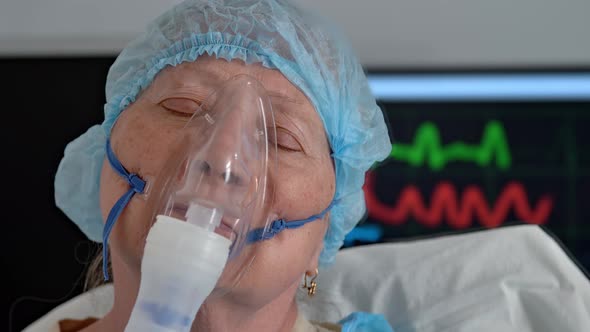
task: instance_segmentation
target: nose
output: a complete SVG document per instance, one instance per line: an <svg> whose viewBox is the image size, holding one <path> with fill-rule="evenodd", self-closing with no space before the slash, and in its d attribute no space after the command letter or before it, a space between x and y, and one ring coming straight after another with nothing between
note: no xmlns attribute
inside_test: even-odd
<svg viewBox="0 0 590 332"><path fill-rule="evenodd" d="M200 200L204 200L210 204L219 207L223 206L225 211L239 216L239 210L250 202L257 190L256 186L260 171L256 168L257 151L256 147L246 132L249 126L243 126L246 120L242 117L232 115L214 124L215 127L202 149L191 162L189 173L192 190L196 193Z"/></svg>
<svg viewBox="0 0 590 332"><path fill-rule="evenodd" d="M219 180L222 184L229 185L239 185L245 183L247 180L247 172L234 164L240 162L236 157L234 161L226 161L223 167L223 159L212 157L205 160L197 162L195 166L199 168L199 172L210 181L218 182Z"/></svg>
<svg viewBox="0 0 590 332"><path fill-rule="evenodd" d="M264 126L257 113L247 108L249 103L242 104L238 103L232 103L223 109L218 109L210 118L211 129L206 134L205 152L202 156L202 168L207 174L228 184L238 185L247 182L249 177L256 173L257 165L257 160L260 160L261 148L260 136L261 126Z"/></svg>

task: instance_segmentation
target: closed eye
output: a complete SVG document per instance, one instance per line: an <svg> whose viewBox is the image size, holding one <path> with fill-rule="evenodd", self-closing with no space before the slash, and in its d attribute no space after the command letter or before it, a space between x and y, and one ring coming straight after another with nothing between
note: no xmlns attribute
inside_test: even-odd
<svg viewBox="0 0 590 332"><path fill-rule="evenodd" d="M175 115L186 117L190 117L201 108L201 104L195 100L184 98L170 98L161 102L160 105L167 111Z"/></svg>
<svg viewBox="0 0 590 332"><path fill-rule="evenodd" d="M296 137L288 130L284 128L280 127L276 127L276 136L273 140L271 137L271 141L274 141L279 149L289 152L302 152L303 148Z"/></svg>

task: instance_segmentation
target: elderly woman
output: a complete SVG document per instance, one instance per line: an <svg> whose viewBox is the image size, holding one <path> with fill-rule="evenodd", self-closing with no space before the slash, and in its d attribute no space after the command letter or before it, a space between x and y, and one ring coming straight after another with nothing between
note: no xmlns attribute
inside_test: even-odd
<svg viewBox="0 0 590 332"><path fill-rule="evenodd" d="M298 311L295 296L303 278L311 296L316 288L306 281L332 262L346 235L363 216L365 211L362 187L367 168L388 155L391 146L382 114L370 93L362 68L343 39L319 19L285 1L210 1L188 0L156 19L144 34L125 48L109 71L106 88L105 120L68 145L56 178L56 202L90 239L103 243L105 257L112 269L104 272L108 278L112 272L115 296L112 310L82 331L123 331L128 323L139 293L146 236L155 220L145 217L151 201L143 197L151 179L160 177L179 133L208 96L222 88L234 77L242 75L256 79L268 94L274 115L273 142L277 148L266 180L273 188L267 213L271 220L282 220L281 231L244 246L256 248L256 254L233 284L218 295L208 297L191 320L194 331L391 331L381 315L356 313L336 324L308 322ZM157 186L149 189L152 196Z"/></svg>

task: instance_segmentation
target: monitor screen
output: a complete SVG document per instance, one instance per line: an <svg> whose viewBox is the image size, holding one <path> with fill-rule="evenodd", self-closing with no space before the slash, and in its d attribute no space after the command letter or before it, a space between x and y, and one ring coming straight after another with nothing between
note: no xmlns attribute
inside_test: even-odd
<svg viewBox="0 0 590 332"><path fill-rule="evenodd" d="M485 73L403 74L369 73L370 86L386 116L393 144L390 155L385 161L375 165L366 177L365 192L369 218L347 237L346 245L405 239L421 236L518 224L539 224L553 233L586 269L590 268L590 211L587 206L590 202L590 73L580 72L558 73Z"/></svg>

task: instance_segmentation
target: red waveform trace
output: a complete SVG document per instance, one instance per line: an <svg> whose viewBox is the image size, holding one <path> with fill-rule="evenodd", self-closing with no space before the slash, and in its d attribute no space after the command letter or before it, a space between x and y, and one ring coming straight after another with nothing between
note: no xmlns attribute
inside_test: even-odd
<svg viewBox="0 0 590 332"><path fill-rule="evenodd" d="M374 172L368 172L364 188L369 216L385 224L400 225L412 217L423 225L430 227L437 227L446 219L449 225L455 229L464 229L470 227L476 216L483 227L492 228L501 226L513 207L518 220L533 224L546 224L553 207L553 200L549 195L545 195L538 200L535 208L531 208L524 185L515 181L507 183L496 200L494 206L490 208L480 188L476 186L467 186L459 198L455 185L449 182L439 182L436 186L430 199L430 207L426 206L418 187L411 185L404 188L399 195L396 205L392 207L387 205L380 201L375 193L375 184L376 178Z"/></svg>

